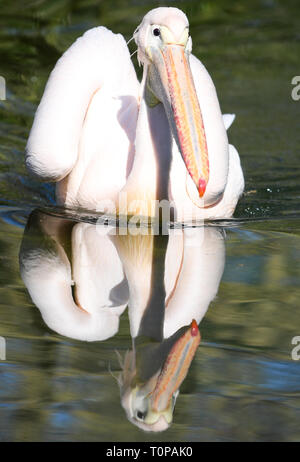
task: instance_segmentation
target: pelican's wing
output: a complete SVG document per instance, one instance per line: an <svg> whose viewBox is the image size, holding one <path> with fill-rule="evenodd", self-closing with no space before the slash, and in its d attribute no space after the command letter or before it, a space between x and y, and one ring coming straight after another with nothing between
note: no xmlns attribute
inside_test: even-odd
<svg viewBox="0 0 300 462"><path fill-rule="evenodd" d="M104 340L116 334L119 326L119 317L126 307L128 300L128 287L124 275L121 262L116 250L109 237L105 235L97 235L96 226L79 223L74 226L72 231L66 220L46 215L36 211L31 215L25 230L20 252L20 264L21 276L34 303L40 311L45 322L49 328L62 335L80 340L91 341ZM72 232L72 255L73 265L71 265L64 248L59 241L59 235L67 236L65 226L69 226L68 235ZM92 242L89 242L89 237L93 238L94 255L92 253Z"/></svg>
<svg viewBox="0 0 300 462"><path fill-rule="evenodd" d="M221 201L217 203L214 207L205 209L204 212L204 217L206 220L213 219L221 219L228 218L232 217L236 207L237 203L243 192L245 184L244 177L239 155L236 149L233 145L229 144L229 165L228 178L225 190Z"/></svg>
<svg viewBox="0 0 300 462"><path fill-rule="evenodd" d="M26 164L30 171L45 180L58 181L65 177L72 169L77 159L79 142L82 127L89 104L96 91L105 86L114 95L132 95L136 96L137 80L135 72L125 40L120 34L115 34L103 27L97 27L88 31L69 48L58 61L49 78L41 101L36 113L26 148Z"/></svg>

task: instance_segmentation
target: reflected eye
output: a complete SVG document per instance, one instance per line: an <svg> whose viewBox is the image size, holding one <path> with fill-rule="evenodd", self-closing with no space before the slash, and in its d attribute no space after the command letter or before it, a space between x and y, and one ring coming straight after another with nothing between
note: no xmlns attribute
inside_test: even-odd
<svg viewBox="0 0 300 462"><path fill-rule="evenodd" d="M155 27L152 32L154 36L160 36L160 29L157 27Z"/></svg>
<svg viewBox="0 0 300 462"><path fill-rule="evenodd" d="M144 420L146 416L146 412L141 412L143 411L138 410L136 414L136 416L138 420L142 420L142 421Z"/></svg>

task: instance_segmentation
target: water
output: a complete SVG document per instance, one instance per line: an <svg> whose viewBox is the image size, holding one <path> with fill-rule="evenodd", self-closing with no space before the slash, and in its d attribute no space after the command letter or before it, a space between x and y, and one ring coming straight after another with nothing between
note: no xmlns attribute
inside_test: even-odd
<svg viewBox="0 0 300 462"><path fill-rule="evenodd" d="M20 276L19 255L25 226L32 211L38 207L49 213L67 216L55 207L52 185L38 183L29 178L23 165L23 152L35 109L41 96L48 74L61 53L86 29L101 24L121 33L128 39L145 12L158 4L154 2L139 3L118 0L112 9L110 2L78 2L71 6L69 2L55 1L1 3L0 34L0 74L5 77L7 85L7 101L0 101L0 202L1 207L0 258L1 297L0 302L0 335L6 339L6 360L0 361L0 439L19 441L97 441L162 441L299 440L300 396L299 392L300 362L291 359L292 338L300 335L300 316L299 312L300 240L299 187L300 103L291 98L291 78L299 73L299 8L297 0L239 2L235 1L173 2L190 16L195 55L202 59L214 79L223 112L236 112L237 118L229 133L230 140L239 150L246 180L245 194L238 205L234 219L212 224L210 232L221 245L212 260L223 274L218 290L200 324L202 340L177 399L173 424L163 433L146 434L129 422L121 403L118 384L110 372L116 375L121 371L115 349L123 355L132 348L128 311L121 315L118 333L105 341L86 342L56 333L47 326L31 299ZM94 217L89 213L76 215L74 226L92 224ZM32 247L48 241L29 234L27 244ZM165 250L167 245L155 242L157 259ZM186 293L187 309L195 298ZM44 291L46 300L52 293Z"/></svg>

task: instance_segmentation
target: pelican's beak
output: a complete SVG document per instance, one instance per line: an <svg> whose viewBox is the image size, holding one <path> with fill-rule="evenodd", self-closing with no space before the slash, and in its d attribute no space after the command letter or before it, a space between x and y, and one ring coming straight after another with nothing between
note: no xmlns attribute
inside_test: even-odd
<svg viewBox="0 0 300 462"><path fill-rule="evenodd" d="M181 38L176 40L168 28L161 26L161 45L148 47L146 51L149 59L148 72L146 87L146 95L152 104L155 97L163 103L170 123L172 132L187 169L198 190L200 198L204 196L209 177L209 165L208 152L205 131L200 107L189 63L189 57L190 51L189 47L190 39L186 28Z"/></svg>
<svg viewBox="0 0 300 462"><path fill-rule="evenodd" d="M157 420L158 416L163 415L168 423L171 423L172 419L175 402L172 398L176 397L180 386L187 374L191 363L197 348L200 342L200 333L196 322L194 319L190 326L180 338L176 342L173 346L169 354L159 375L154 389L151 394L150 401L150 406L151 411L148 415L148 424L152 420Z"/></svg>

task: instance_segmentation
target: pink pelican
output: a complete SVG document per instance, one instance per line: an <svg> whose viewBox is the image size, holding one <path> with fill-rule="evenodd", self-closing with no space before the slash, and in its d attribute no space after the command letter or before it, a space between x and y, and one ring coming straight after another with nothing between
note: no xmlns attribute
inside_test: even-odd
<svg viewBox="0 0 300 462"><path fill-rule="evenodd" d="M43 180L57 182L56 193L58 204L70 207L80 207L99 211L105 201L109 204L105 211L154 216L153 201L167 200L173 203L176 220L222 218L230 217L245 186L238 152L228 142L226 130L231 124L235 116L231 114L222 115L214 85L204 65L191 53L192 45L187 16L180 9L163 7L148 12L134 33L139 63L143 65L143 76L141 84L137 79L126 42L122 35L114 33L104 27L97 27L87 31L60 58L50 76L35 117L26 148L26 163L29 170ZM120 205L123 200L125 193L126 205Z"/></svg>

